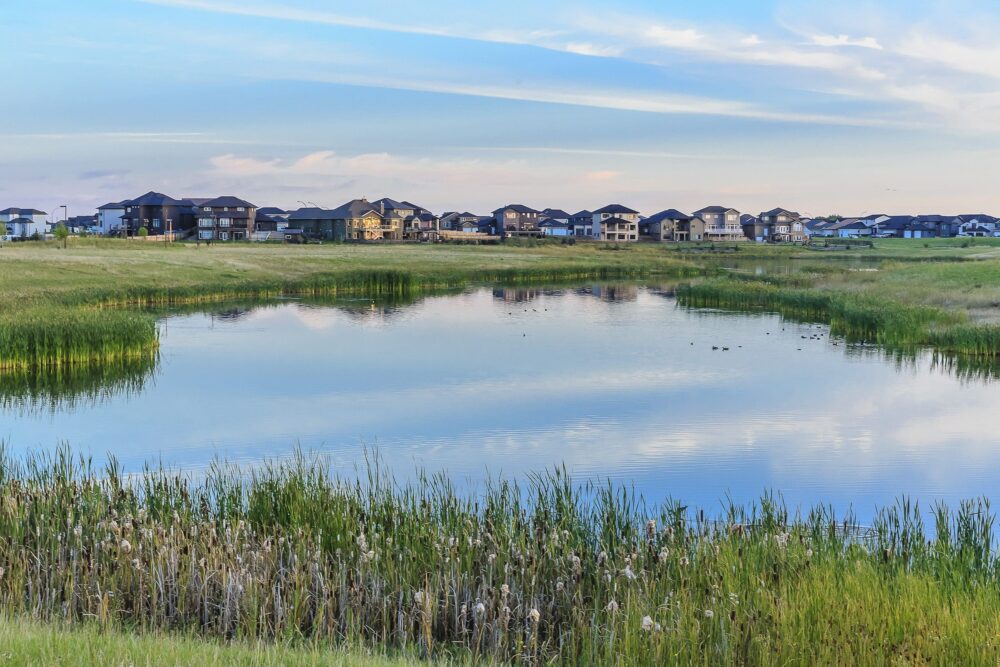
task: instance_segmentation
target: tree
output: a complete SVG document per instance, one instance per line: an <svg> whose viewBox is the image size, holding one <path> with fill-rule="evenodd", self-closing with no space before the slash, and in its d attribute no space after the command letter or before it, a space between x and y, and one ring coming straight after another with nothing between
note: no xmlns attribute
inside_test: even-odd
<svg viewBox="0 0 1000 667"><path fill-rule="evenodd" d="M68 243L69 231L64 223L60 222L55 228L53 233L55 238L63 243L63 247L66 248Z"/></svg>
<svg viewBox="0 0 1000 667"><path fill-rule="evenodd" d="M148 235L149 233L147 228L145 227L140 227L137 233L137 235L141 238L145 239Z"/></svg>

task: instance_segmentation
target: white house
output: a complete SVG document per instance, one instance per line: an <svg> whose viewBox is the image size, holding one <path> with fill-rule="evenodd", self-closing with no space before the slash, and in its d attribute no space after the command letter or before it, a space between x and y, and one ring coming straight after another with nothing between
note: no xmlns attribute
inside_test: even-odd
<svg viewBox="0 0 1000 667"><path fill-rule="evenodd" d="M42 237L46 231L46 219L47 213L33 208L20 209L11 207L0 211L0 222L4 223L7 228L7 236L13 238L26 238L37 234Z"/></svg>
<svg viewBox="0 0 1000 667"><path fill-rule="evenodd" d="M98 233L102 235L108 235L113 233L122 227L122 216L124 215L126 206L129 200L125 200L121 202L111 202L99 207L98 210L97 223Z"/></svg>

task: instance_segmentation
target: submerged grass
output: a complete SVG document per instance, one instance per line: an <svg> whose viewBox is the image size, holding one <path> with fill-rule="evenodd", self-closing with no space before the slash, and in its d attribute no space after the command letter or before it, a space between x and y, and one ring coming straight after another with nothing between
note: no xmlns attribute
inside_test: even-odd
<svg viewBox="0 0 1000 667"><path fill-rule="evenodd" d="M402 486L373 464L354 482L337 480L319 460L306 458L247 471L219 465L198 479L154 469L129 478L113 463L101 471L64 450L21 460L0 453L0 610L58 623L89 622L108 630L163 631L245 642L263 641L327 647L343 645L464 661L583 664L778 664L932 662L942 664L980 664L1000 658L1000 569L994 549L993 516L986 500L932 508L930 531L920 508L904 500L880 513L867 529L825 507L794 515L772 494L749 508L729 504L714 518L671 501L651 507L627 487L573 483L562 470L534 476L524 485L496 479L471 496L458 493L445 475L427 476Z"/></svg>

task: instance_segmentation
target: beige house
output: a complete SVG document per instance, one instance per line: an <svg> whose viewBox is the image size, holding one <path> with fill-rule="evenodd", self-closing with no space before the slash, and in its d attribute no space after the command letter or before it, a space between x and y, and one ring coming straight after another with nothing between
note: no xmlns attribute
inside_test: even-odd
<svg viewBox="0 0 1000 667"><path fill-rule="evenodd" d="M704 237L705 223L700 217L685 214L675 209L669 209L652 215L640 222L640 228L644 235L654 240L665 242L702 241Z"/></svg>
<svg viewBox="0 0 1000 667"><path fill-rule="evenodd" d="M596 240L619 242L633 242L638 240L639 212L619 204L612 204L596 210L592 213L592 224L591 235Z"/></svg>
<svg viewBox="0 0 1000 667"><path fill-rule="evenodd" d="M693 215L702 219L705 224L704 239L710 241L739 241L746 240L741 222L740 212L735 209L722 206L710 206L694 212Z"/></svg>
<svg viewBox="0 0 1000 667"><path fill-rule="evenodd" d="M399 240L403 239L402 219L396 216L386 216L375 206L365 199L355 199L333 210L331 216L336 227L342 226L346 240L362 241L391 240Z"/></svg>

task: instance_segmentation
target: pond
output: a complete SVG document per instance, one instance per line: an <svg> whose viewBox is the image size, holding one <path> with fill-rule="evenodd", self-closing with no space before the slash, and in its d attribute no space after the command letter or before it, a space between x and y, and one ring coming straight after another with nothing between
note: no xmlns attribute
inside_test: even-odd
<svg viewBox="0 0 1000 667"><path fill-rule="evenodd" d="M158 361L50 383L36 378L8 378L0 383L0 436L13 452L53 449L63 442L100 460L112 453L128 471L149 462L198 471L217 457L248 464L288 456L297 448L325 454L347 476L374 450L401 480L412 476L417 468L448 471L458 483L472 489L488 475L518 477L564 463L577 480L610 478L632 484L653 502L670 497L714 511L727 496L745 503L767 490L780 491L792 507L828 503L841 511L851 506L861 519L904 494L925 503L991 494L1000 460L1000 415L997 388L988 376L958 372L923 352L905 360L830 338L826 326L783 321L777 316L690 310L678 306L669 288L631 285L590 285L559 289L475 289L402 304L383 304L364 299L323 304L289 300L254 306L218 306L212 312L174 313L163 318Z"/></svg>

